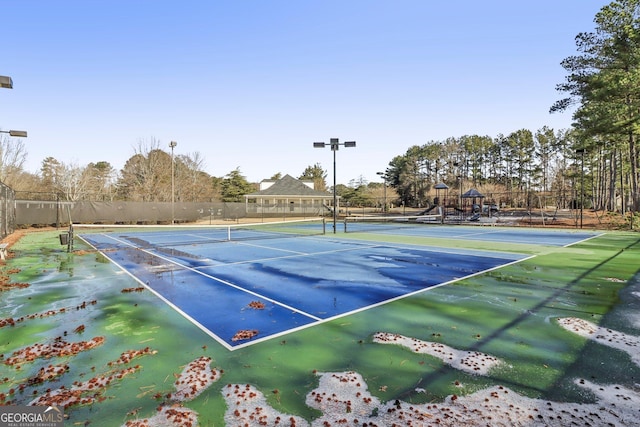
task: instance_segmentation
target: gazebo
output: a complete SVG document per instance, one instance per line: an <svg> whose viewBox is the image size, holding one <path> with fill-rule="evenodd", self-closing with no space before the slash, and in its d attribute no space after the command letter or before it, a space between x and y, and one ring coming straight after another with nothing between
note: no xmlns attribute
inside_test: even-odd
<svg viewBox="0 0 640 427"><path fill-rule="evenodd" d="M436 191L436 197L434 201L434 205L441 205L442 203L442 199L440 196L440 191L443 190L444 192L444 198L445 202L448 196L448 191L449 187L444 183L440 182L441 183L437 183L434 187Z"/></svg>
<svg viewBox="0 0 640 427"><path fill-rule="evenodd" d="M482 194L477 190L473 188L466 192L462 195L462 199L472 199L472 212L476 212L475 206L478 206L477 212L480 212L481 210L482 203L485 196ZM479 199L479 205L477 202L476 204L476 199Z"/></svg>

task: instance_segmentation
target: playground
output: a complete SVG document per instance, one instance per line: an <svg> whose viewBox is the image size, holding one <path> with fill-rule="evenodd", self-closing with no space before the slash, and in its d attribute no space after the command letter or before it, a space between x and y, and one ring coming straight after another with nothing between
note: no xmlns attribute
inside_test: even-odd
<svg viewBox="0 0 640 427"><path fill-rule="evenodd" d="M70 425L138 426L176 425L227 426L262 425L360 426L525 424L530 425L604 424L637 425L640 396L637 389L640 368L637 351L640 323L639 238L637 233L526 227L445 226L434 224L404 224L372 231L286 237L252 238L212 242L200 231L191 230L189 237L167 236L140 230L76 233L72 252L59 242L60 230L29 231L10 242L4 263L0 315L0 404L60 404Z"/></svg>

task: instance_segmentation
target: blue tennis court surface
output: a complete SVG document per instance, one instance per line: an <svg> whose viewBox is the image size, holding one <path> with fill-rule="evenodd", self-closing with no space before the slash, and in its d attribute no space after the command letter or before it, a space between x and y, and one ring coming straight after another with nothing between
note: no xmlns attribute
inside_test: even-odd
<svg viewBox="0 0 640 427"><path fill-rule="evenodd" d="M457 250L407 245L382 244L324 237L275 238L224 242L211 240L194 229L188 236L158 232L121 232L82 234L84 240L101 251L115 263L229 349L239 348L295 330L422 291L431 287L466 277L523 259L524 255L468 250ZM573 241L583 240L585 236L571 233ZM454 227L453 232L461 233L461 228ZM449 227L425 227L432 229L444 229ZM531 244L532 234L526 241Z"/></svg>
<svg viewBox="0 0 640 427"><path fill-rule="evenodd" d="M442 238L460 240L475 240L555 246L566 246L602 234L601 232L586 230L567 230L512 227L470 226L439 226L431 224L418 225L414 224L402 224L354 222L347 225L349 232L354 233L362 231L370 233L422 237Z"/></svg>

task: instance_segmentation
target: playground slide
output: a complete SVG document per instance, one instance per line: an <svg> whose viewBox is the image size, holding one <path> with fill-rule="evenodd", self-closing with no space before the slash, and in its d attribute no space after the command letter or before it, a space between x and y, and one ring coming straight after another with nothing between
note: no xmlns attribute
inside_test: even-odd
<svg viewBox="0 0 640 427"><path fill-rule="evenodd" d="M430 213L430 212L436 208L437 208L437 205L433 205L433 206L425 210L418 213L417 214L418 216L422 215L426 215Z"/></svg>

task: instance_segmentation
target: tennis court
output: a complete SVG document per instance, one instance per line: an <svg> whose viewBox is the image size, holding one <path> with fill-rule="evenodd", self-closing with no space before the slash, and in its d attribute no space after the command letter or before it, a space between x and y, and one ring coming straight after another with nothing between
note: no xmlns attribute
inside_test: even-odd
<svg viewBox="0 0 640 427"><path fill-rule="evenodd" d="M417 426L467 408L456 420L521 425L540 415L540 425L561 425L570 414L583 424L597 425L617 417L613 425L635 425L638 403L637 333L640 285L637 261L640 244L637 233L607 231L424 224L369 226L368 232L339 227L335 236L330 226L312 222L244 227L90 227L74 226L75 248L62 247L57 230L31 231L14 246L3 271L12 279L5 284L0 311L0 355L0 404L63 403L70 423L81 425L165 425L168 410L179 408L197 425L296 425L408 425L407 416ZM43 383L39 379L42 371L50 375ZM67 347L80 351L68 356ZM201 395L185 395L195 388Z"/></svg>
<svg viewBox="0 0 640 427"><path fill-rule="evenodd" d="M390 235L437 238L460 240L473 240L489 242L495 242L529 244L549 246L566 246L574 244L585 239L595 237L601 233L585 230L552 229L511 227L475 226L457 226L438 225L439 216L433 215L430 223L421 222L421 217L387 217L375 218L359 217L347 218L337 229L348 233L371 232L384 235Z"/></svg>
<svg viewBox="0 0 640 427"><path fill-rule="evenodd" d="M309 221L281 224L261 224L238 227L188 227L116 230L80 233L82 239L102 252L112 261L228 349L236 349L415 294L432 288L494 269L524 259L526 255L507 252L368 242L350 238L356 234L324 235L323 225ZM391 227L387 223L376 232L458 239L471 239L495 242L532 243L544 245L567 245L595 236L594 232L568 232L404 224Z"/></svg>

